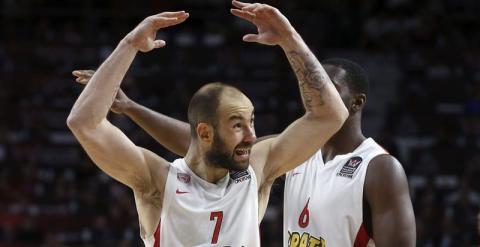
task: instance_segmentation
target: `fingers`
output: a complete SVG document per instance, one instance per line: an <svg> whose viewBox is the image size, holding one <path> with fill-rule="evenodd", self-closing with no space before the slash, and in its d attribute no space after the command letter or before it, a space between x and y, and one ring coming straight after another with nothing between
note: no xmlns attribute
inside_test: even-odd
<svg viewBox="0 0 480 247"><path fill-rule="evenodd" d="M181 11L179 12L167 12L168 14L163 13L153 16L150 18L155 28L163 28L171 26L176 25L183 22L189 17L189 13L183 12L185 11Z"/></svg>
<svg viewBox="0 0 480 247"><path fill-rule="evenodd" d="M251 22L253 23L255 19L256 15L253 13L237 9L231 9L231 13L236 16Z"/></svg>
<svg viewBox="0 0 480 247"><path fill-rule="evenodd" d="M88 83L89 79L90 78L79 77L77 79L76 77L76 82L77 82L81 84L85 84L84 85Z"/></svg>
<svg viewBox="0 0 480 247"><path fill-rule="evenodd" d="M178 17L185 14L187 12L183 11L176 11L174 12L163 12L156 15L154 16L170 17L174 18L177 17Z"/></svg>
<svg viewBox="0 0 480 247"><path fill-rule="evenodd" d="M160 48L165 46L166 44L167 43L163 40L155 40L154 43L154 48Z"/></svg>
<svg viewBox="0 0 480 247"><path fill-rule="evenodd" d="M248 42L259 42L259 36L256 34L247 34L243 36L243 41Z"/></svg>
<svg viewBox="0 0 480 247"><path fill-rule="evenodd" d="M241 9L249 5L249 3L240 2L240 1L233 0L232 3L232 5L240 9Z"/></svg>
<svg viewBox="0 0 480 247"><path fill-rule="evenodd" d="M259 8L267 5L262 4L258 3L246 3L234 0L232 1L232 5L238 8L239 9L246 11L253 11Z"/></svg>
<svg viewBox="0 0 480 247"><path fill-rule="evenodd" d="M76 77L76 82L80 83L81 84L87 84L88 82L91 78L95 72L94 70L76 70L71 73Z"/></svg>
<svg viewBox="0 0 480 247"><path fill-rule="evenodd" d="M74 70L71 74L78 77L79 76L88 76L92 77L95 72L94 70Z"/></svg>
<svg viewBox="0 0 480 247"><path fill-rule="evenodd" d="M266 19L272 17L275 13L275 8L266 4L255 3L253 4L244 3L237 1L233 0L235 1L232 1L232 5L233 5L239 9L233 8L231 9L231 13L238 17L242 18L251 22L254 22L254 20L262 19ZM256 22L253 24L257 24Z"/></svg>
<svg viewBox="0 0 480 247"><path fill-rule="evenodd" d="M241 9L245 11L255 12L259 10L260 9L265 8L266 5L257 3L253 3L255 4L249 4Z"/></svg>

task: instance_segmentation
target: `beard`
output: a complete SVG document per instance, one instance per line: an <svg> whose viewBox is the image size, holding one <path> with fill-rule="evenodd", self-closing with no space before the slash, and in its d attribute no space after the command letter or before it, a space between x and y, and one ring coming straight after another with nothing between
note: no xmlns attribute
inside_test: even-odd
<svg viewBox="0 0 480 247"><path fill-rule="evenodd" d="M245 162L238 162L234 160L234 152L227 151L226 148L227 146L224 140L222 139L217 131L214 132L214 137L211 149L206 152L205 155L206 163L212 166L227 169L231 171L243 171L247 169L249 164L249 159ZM243 147L250 147L252 144L245 142L239 144L234 148Z"/></svg>

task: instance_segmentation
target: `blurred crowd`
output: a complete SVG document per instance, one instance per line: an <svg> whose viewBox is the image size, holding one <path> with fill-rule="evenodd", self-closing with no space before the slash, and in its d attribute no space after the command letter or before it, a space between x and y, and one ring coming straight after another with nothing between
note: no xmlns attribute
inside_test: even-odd
<svg viewBox="0 0 480 247"><path fill-rule="evenodd" d="M278 133L303 112L295 78L283 53L279 48L241 42L242 34L254 31L253 27L229 14L230 2L221 0L146 1L42 0L0 0L0 247L61 246L142 246L132 192L100 171L89 159L66 127L66 118L82 87L74 82L71 71L77 69L95 69L107 57L119 40L145 16L165 10L187 9L191 14L190 20L180 26L159 32L158 36L167 41L167 48L137 56L122 86L129 96L140 103L164 114L185 120L188 102L192 93L206 82L220 81L236 85L252 99L256 108L257 136ZM289 19L320 60L332 57L348 58L362 65L370 75L371 89L363 121L366 135L376 138L386 149L400 160L407 173L417 221L417 247L479 246L479 227L477 221L480 201L480 125L480 20L477 15L480 11L480 2L476 0L324 0L320 1L306 0L286 1L272 0L266 2L279 8ZM282 246L282 221L283 187L281 178L274 187L267 212L261 227L263 246ZM126 117L112 113L111 118L136 144L150 149L172 160L178 157L163 148Z"/></svg>

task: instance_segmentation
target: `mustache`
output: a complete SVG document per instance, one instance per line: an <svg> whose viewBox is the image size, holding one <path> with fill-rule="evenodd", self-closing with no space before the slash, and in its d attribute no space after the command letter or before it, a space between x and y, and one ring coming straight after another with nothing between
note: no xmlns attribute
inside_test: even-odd
<svg viewBox="0 0 480 247"><path fill-rule="evenodd" d="M240 148L251 148L253 146L253 142L243 142L241 143L236 146L235 145L235 149Z"/></svg>

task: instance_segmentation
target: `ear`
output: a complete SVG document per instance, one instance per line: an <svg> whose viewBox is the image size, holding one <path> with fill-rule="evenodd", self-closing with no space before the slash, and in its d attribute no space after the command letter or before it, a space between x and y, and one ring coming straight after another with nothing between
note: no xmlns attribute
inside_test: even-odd
<svg viewBox="0 0 480 247"><path fill-rule="evenodd" d="M213 128L212 126L206 123L199 123L197 126L196 131L198 138L201 141L209 142L213 142L213 137L214 133Z"/></svg>
<svg viewBox="0 0 480 247"><path fill-rule="evenodd" d="M362 110L366 102L366 95L362 93L360 94L356 94L353 99L352 102L351 107L351 111L354 112L354 113Z"/></svg>

